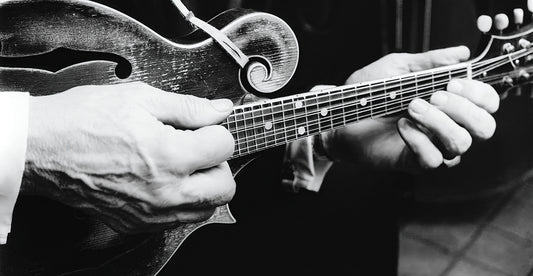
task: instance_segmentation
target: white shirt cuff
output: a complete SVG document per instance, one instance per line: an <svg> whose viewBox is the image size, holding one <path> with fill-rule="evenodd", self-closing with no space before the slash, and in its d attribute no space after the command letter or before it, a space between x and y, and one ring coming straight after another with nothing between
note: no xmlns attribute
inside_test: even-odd
<svg viewBox="0 0 533 276"><path fill-rule="evenodd" d="M15 203L19 193L21 183L25 165L27 140L29 109L29 93L17 92L0 92L0 191L0 244L5 244L11 229L12 216Z"/></svg>

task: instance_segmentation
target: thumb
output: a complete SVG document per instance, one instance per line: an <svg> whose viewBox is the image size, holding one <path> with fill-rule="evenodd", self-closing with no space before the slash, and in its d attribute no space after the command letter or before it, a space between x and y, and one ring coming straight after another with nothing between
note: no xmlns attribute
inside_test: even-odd
<svg viewBox="0 0 533 276"><path fill-rule="evenodd" d="M150 93L150 99L147 104L148 111L160 121L164 123L178 128L191 129L197 129L205 126L218 124L228 117L233 109L233 101L226 99L222 99L210 100L189 95L184 95L166 92L159 90L157 93Z"/></svg>
<svg viewBox="0 0 533 276"><path fill-rule="evenodd" d="M470 56L470 51L468 47L464 46L456 46L458 47L453 47L429 51L424 53L413 54L409 55L408 61L409 65L410 71L413 72L430 69L442 66L451 65L459 63L467 60Z"/></svg>

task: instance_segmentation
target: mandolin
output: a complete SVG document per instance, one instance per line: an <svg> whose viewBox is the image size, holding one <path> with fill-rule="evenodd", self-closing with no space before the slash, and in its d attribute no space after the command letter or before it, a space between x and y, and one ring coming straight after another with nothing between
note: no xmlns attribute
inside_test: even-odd
<svg viewBox="0 0 533 276"><path fill-rule="evenodd" d="M214 18L210 24L220 30L246 57L245 63L238 63L222 44L201 31L192 32L188 37L178 40L166 39L135 20L113 9L96 3L79 0L14 0L0 2L0 91L28 91L35 96L58 93L79 85L97 85L141 81L166 91L208 98L230 98L236 105L231 115L222 123L232 134L235 140L235 151L229 162L235 175L261 152L306 137L339 128L362 120L398 114L406 109L410 101L416 98L429 99L435 91L442 90L452 78L476 79L493 85L503 92L502 97L510 88L529 81L529 75L533 70L532 26L526 26L506 36L500 35L491 36L487 47L477 58L463 63L389 78L278 98L271 97L289 82L297 67L299 50L295 35L286 23L271 14L246 10L230 10ZM0 247L0 275L155 275L163 268L187 237L198 228L211 223L235 223L228 205L219 207L211 218L203 222L188 224L158 233L127 235L116 233L98 220L44 199L28 197L18 203L53 209L60 226L47 225L46 229L40 229L16 212L9 245ZM52 55L71 55L70 64L58 64L54 70L40 66L39 61L50 60ZM60 241L47 242L46 232L61 236ZM32 254L36 249L47 254ZM258 97L269 99L249 102Z"/></svg>

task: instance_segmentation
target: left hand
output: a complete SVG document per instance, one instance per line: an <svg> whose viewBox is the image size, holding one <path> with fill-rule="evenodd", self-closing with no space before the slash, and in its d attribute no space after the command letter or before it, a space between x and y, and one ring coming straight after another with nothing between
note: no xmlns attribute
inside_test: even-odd
<svg viewBox="0 0 533 276"><path fill-rule="evenodd" d="M408 111L409 117L394 117L366 120L323 135L324 147L328 155L337 161L352 162L361 162L380 168L414 172L421 169L436 168L444 163L449 166L459 164L460 156L468 150L474 138L483 140L491 138L496 128L495 120L490 114L498 110L499 96L491 86L477 81L463 79L450 81L445 91L439 91L433 94L429 102L417 98L409 104ZM352 74L346 82L349 84L394 76L458 63L467 60L470 54L467 47L462 46L414 54L390 54Z"/></svg>

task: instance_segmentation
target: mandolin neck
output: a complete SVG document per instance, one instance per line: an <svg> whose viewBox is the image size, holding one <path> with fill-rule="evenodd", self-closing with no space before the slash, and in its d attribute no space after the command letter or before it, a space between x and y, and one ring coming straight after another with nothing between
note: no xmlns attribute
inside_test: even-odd
<svg viewBox="0 0 533 276"><path fill-rule="evenodd" d="M422 71L392 78L341 86L330 89L294 95L235 107L233 112L222 124L233 134L235 141L235 150L232 159L286 144L299 139L336 129L369 118L377 118L397 114L405 110L413 99L418 98L428 100L434 92L445 89L448 82L452 79L475 79L491 84L502 83L502 77L520 73L513 71L491 76L487 76L486 72L493 69L495 65L505 62L505 56L479 62L474 61Z"/></svg>

